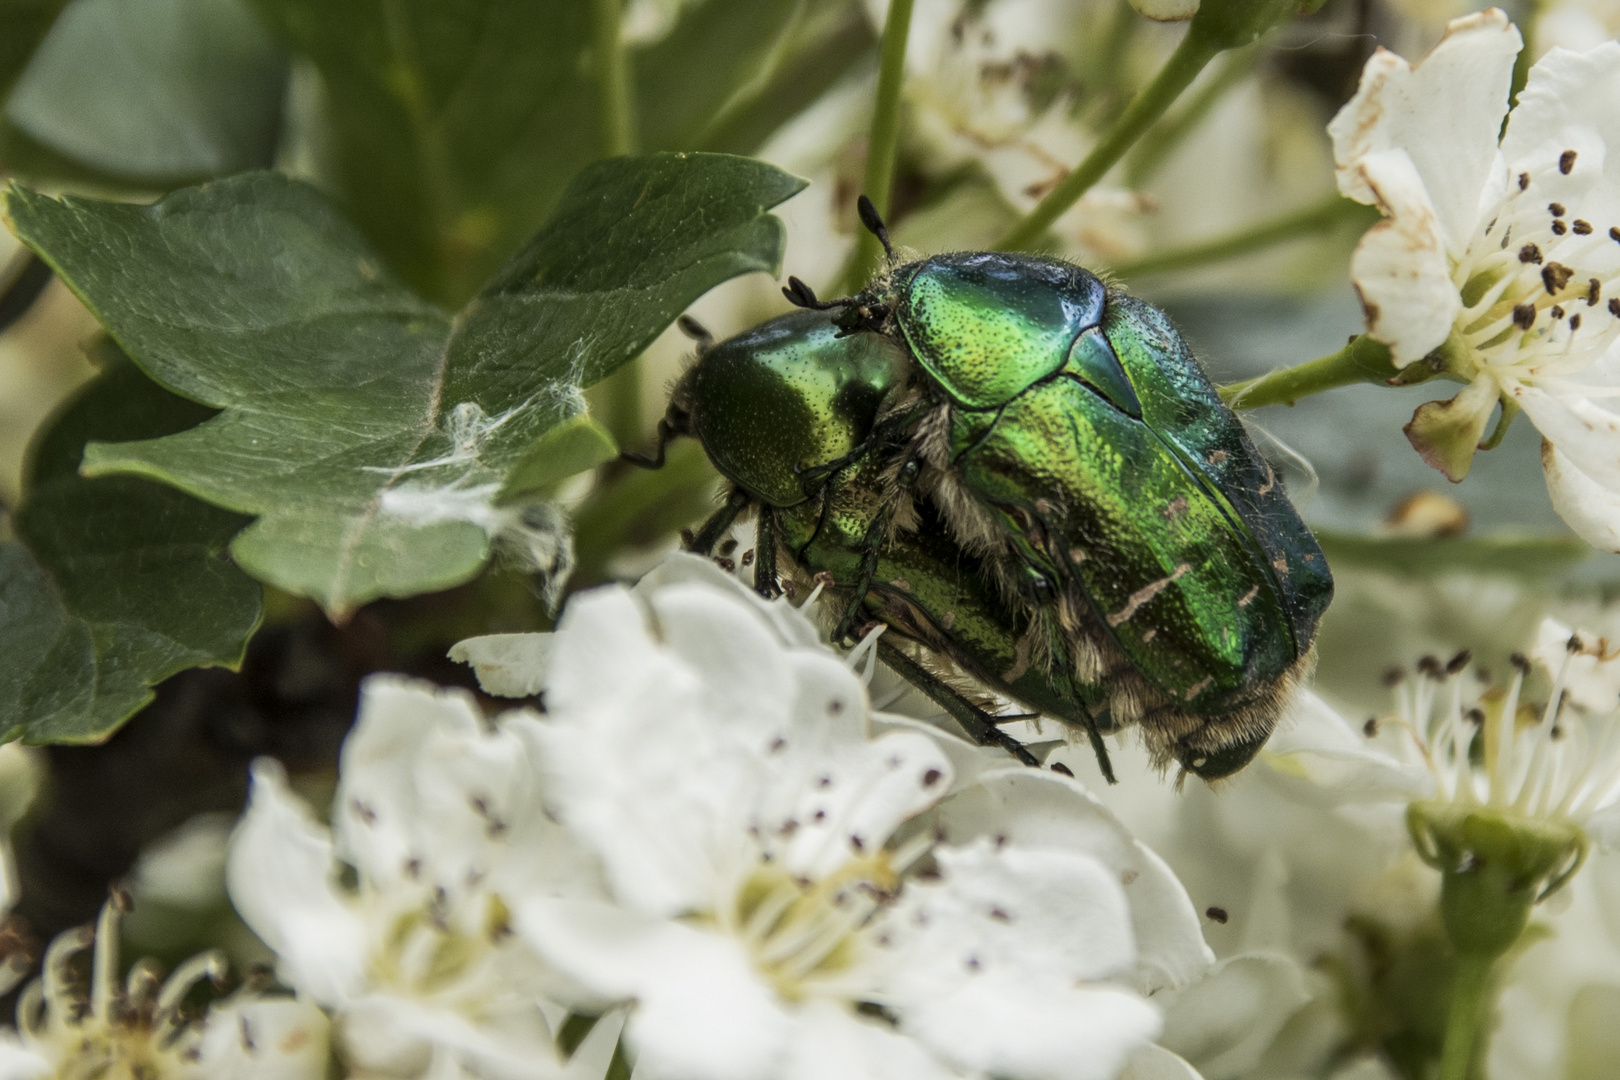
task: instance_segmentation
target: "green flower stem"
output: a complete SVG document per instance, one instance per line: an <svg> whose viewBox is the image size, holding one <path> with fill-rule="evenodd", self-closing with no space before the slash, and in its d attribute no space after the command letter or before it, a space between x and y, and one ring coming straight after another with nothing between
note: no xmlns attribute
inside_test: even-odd
<svg viewBox="0 0 1620 1080"><path fill-rule="evenodd" d="M1364 223L1369 226L1380 217L1376 209L1335 195L1322 201L1214 239L1154 254L1112 267L1114 273L1123 279L1197 268L1304 236L1331 231L1350 222Z"/></svg>
<svg viewBox="0 0 1620 1080"><path fill-rule="evenodd" d="M871 200L881 217L887 217L890 207L899 129L900 102L903 87L905 57L914 0L891 0L883 33L876 99L869 136L863 191ZM843 276L846 291L857 291L877 268L883 256L882 246L876 237L863 229L859 234L856 250Z"/></svg>
<svg viewBox="0 0 1620 1080"><path fill-rule="evenodd" d="M598 84L598 116L602 155L607 157L634 154L636 141L628 59L621 37L621 0L592 0L592 32Z"/></svg>
<svg viewBox="0 0 1620 1080"><path fill-rule="evenodd" d="M1133 187L1141 187L1168 158L1170 154L1209 114L1220 101L1255 69L1261 55L1259 45L1255 44L1233 52L1224 59L1215 73L1193 92L1182 106L1144 134L1128 158L1126 168L1127 183Z"/></svg>
<svg viewBox="0 0 1620 1080"><path fill-rule="evenodd" d="M1360 383L1384 384L1399 374L1391 361L1387 347L1365 335L1359 335L1335 353L1263 376L1221 387L1219 394L1233 409L1252 409L1275 404L1293 404L1298 399L1338 387Z"/></svg>
<svg viewBox="0 0 1620 1080"><path fill-rule="evenodd" d="M1475 1053L1480 1044L1482 1021L1493 1012L1492 993L1492 970L1497 956L1464 953L1458 957L1442 1052L1439 1080L1468 1080Z"/></svg>
<svg viewBox="0 0 1620 1080"><path fill-rule="evenodd" d="M1041 202L994 246L1003 250L1022 250L1038 242L1051 224L1098 182L1167 110L1212 59L1224 50L1221 43L1201 31L1196 19L1179 46L1153 80L1135 97L1092 150Z"/></svg>

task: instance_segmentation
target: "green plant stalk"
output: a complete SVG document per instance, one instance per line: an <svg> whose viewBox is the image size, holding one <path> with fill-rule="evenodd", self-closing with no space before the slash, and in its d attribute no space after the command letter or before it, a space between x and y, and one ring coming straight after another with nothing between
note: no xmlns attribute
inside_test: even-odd
<svg viewBox="0 0 1620 1080"><path fill-rule="evenodd" d="M1103 116L1110 121L1117 115L1125 95L1121 86L1122 74L1131 41L1139 25L1140 18L1128 0L1117 0L1116 8L1103 40L1100 54L1097 61L1095 80L1099 88L1099 96L1106 106Z"/></svg>
<svg viewBox="0 0 1620 1080"><path fill-rule="evenodd" d="M899 129L900 100L903 87L905 57L914 0L891 0L883 32L879 73L862 190L872 201L880 216L886 218L890 208ZM884 254L877 238L864 229L859 234L855 252L842 277L847 291L852 292L859 288L878 266Z"/></svg>
<svg viewBox="0 0 1620 1080"><path fill-rule="evenodd" d="M1133 187L1140 187L1159 169L1170 154L1209 114L1220 101L1255 69L1261 55L1259 45L1255 44L1232 52L1221 64L1217 72L1192 94L1182 106L1146 133L1128 157L1126 167L1127 183Z"/></svg>
<svg viewBox="0 0 1620 1080"><path fill-rule="evenodd" d="M1525 0L1521 16L1517 21L1522 41L1522 47L1516 57L1511 85L1510 101L1516 103L1527 82L1535 48L1535 30L1542 6L1540 0Z"/></svg>
<svg viewBox="0 0 1620 1080"><path fill-rule="evenodd" d="M1298 399L1338 387L1360 383L1385 384L1399 373L1392 363L1387 347L1365 335L1359 335L1335 353L1266 375L1221 387L1218 393L1234 409L1252 409L1275 404L1293 404Z"/></svg>
<svg viewBox="0 0 1620 1080"><path fill-rule="evenodd" d="M598 84L598 128L602 157L612 157L633 154L636 149L633 97L631 92L629 64L621 33L621 0L591 0L592 34ZM634 446L642 428L642 405L640 361L637 356L599 384L592 396L600 420L622 446Z"/></svg>
<svg viewBox="0 0 1620 1080"><path fill-rule="evenodd" d="M1491 972L1497 956L1464 953L1458 956L1442 1051L1439 1080L1468 1080L1475 1052L1480 1043L1481 1022L1491 1013Z"/></svg>
<svg viewBox="0 0 1620 1080"><path fill-rule="evenodd" d="M1330 231L1350 222L1364 222L1369 226L1380 217L1376 209L1335 195L1321 201L1261 223L1248 226L1221 237L1153 254L1133 261L1118 264L1111 268L1118 277L1131 278L1191 269L1232 258L1300 237Z"/></svg>
<svg viewBox="0 0 1620 1080"><path fill-rule="evenodd" d="M1168 109L1224 46L1201 31L1195 21L1167 62L1144 89L1135 97L1092 150L1044 199L994 246L1002 250L1022 250L1038 242L1050 225L1097 183Z"/></svg>
<svg viewBox="0 0 1620 1080"><path fill-rule="evenodd" d="M604 158L635 153L636 140L628 60L621 33L621 0L592 0L592 32L598 84L598 116L601 151Z"/></svg>

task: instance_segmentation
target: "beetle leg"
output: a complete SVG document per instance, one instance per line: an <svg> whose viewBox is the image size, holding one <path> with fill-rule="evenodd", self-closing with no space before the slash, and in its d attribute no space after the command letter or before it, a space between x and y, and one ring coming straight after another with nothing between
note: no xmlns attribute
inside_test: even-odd
<svg viewBox="0 0 1620 1080"><path fill-rule="evenodd" d="M751 501L751 497L740 489L734 488L723 506L708 518L687 547L689 551L706 556L710 555L721 537L731 526Z"/></svg>
<svg viewBox="0 0 1620 1080"><path fill-rule="evenodd" d="M759 513L756 533L754 589L766 599L774 599L780 592L776 563L776 549L777 541L775 516L772 510L762 507Z"/></svg>
<svg viewBox="0 0 1620 1080"><path fill-rule="evenodd" d="M658 438L655 451L652 455L645 455L631 451L620 451L619 460L645 469L659 469L664 465L667 447L679 434L666 418L660 420L657 426Z"/></svg>
<svg viewBox="0 0 1620 1080"><path fill-rule="evenodd" d="M980 745L1002 747L1024 765L1038 768L1042 765L1023 744L997 727L992 716L975 705L894 645L880 638L877 647L882 660L942 708Z"/></svg>
<svg viewBox="0 0 1620 1080"><path fill-rule="evenodd" d="M1055 687L1077 706L1084 721L1084 729L1102 774L1109 784L1117 783L1108 750L1089 707L1081 698L1077 681L1057 622L1055 610L1047 606L1040 617L1047 628L1049 640L1048 652L1052 660L1051 677Z"/></svg>

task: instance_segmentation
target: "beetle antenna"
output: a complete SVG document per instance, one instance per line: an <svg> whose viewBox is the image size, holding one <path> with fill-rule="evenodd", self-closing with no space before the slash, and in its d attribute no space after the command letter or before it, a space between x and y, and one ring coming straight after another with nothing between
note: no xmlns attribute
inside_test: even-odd
<svg viewBox="0 0 1620 1080"><path fill-rule="evenodd" d="M867 195L861 194L857 201L858 214L862 223L879 241L883 247L886 255L892 258L894 253L886 227L874 204Z"/></svg>
<svg viewBox="0 0 1620 1080"><path fill-rule="evenodd" d="M783 288L782 292L789 302L798 307L820 311L831 310L851 306L855 301L846 298L834 301L820 301L811 287L795 276L790 276L788 286Z"/></svg>
<svg viewBox="0 0 1620 1080"><path fill-rule="evenodd" d="M714 345L715 340L711 332L701 323L689 315L683 314L677 320L677 325L683 334L695 342L697 351L700 356L707 352Z"/></svg>

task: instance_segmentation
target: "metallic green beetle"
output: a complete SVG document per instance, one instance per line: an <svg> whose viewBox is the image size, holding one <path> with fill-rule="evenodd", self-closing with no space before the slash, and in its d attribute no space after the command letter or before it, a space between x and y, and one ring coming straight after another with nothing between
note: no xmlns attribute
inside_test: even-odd
<svg viewBox="0 0 1620 1080"><path fill-rule="evenodd" d="M898 266L856 297L824 304L795 279L787 293L796 304L835 315L791 314L709 350L676 390L666 431L696 435L736 487L730 513L761 503L763 581L774 574L776 549L846 594L845 631L857 616L875 616L1012 697L1086 727L1107 772L1100 732L1139 722L1156 758L1211 780L1239 769L1260 749L1309 659L1316 624L1332 593L1326 562L1272 473L1162 314L1068 263L1029 256L964 252ZM972 564L973 596L955 604L927 596L954 551L955 565Z"/></svg>

